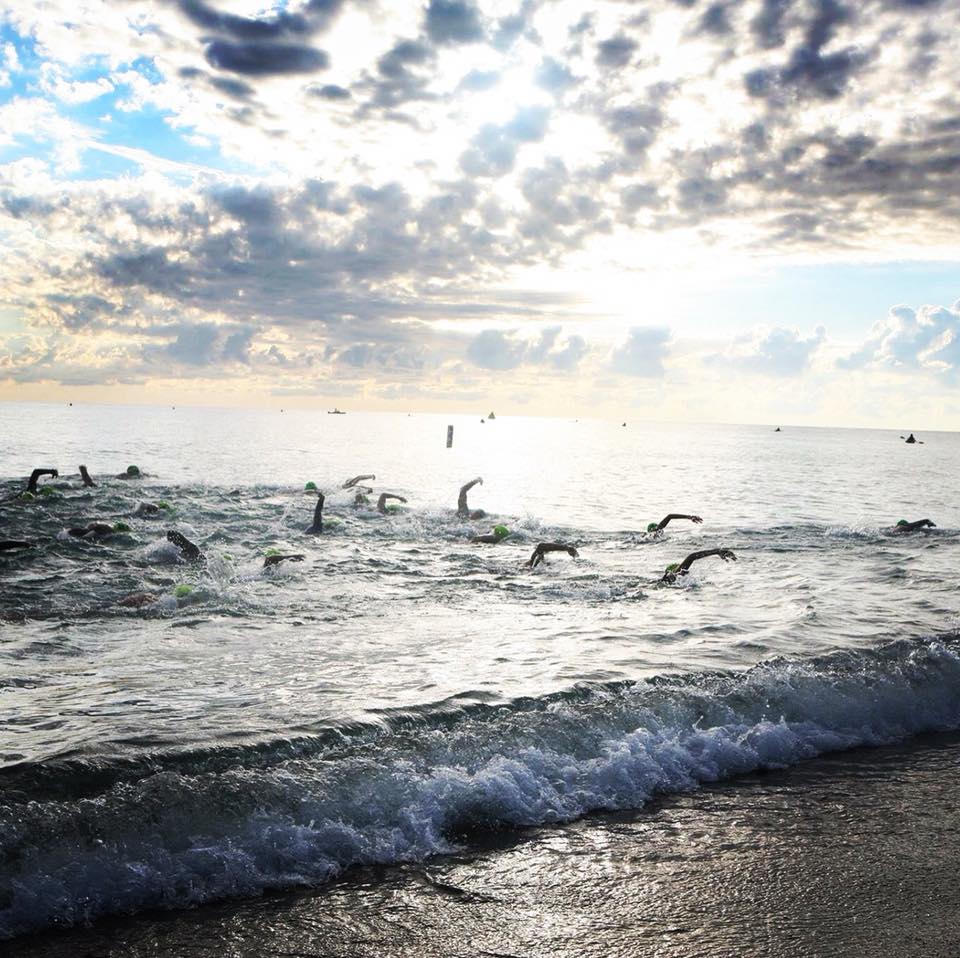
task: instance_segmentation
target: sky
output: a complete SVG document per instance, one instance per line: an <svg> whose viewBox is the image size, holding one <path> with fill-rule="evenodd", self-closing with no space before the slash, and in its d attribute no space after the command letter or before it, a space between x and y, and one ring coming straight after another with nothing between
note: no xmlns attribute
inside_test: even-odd
<svg viewBox="0 0 960 958"><path fill-rule="evenodd" d="M289 0L0 0L0 399L434 411L960 430L960 62L955 53L960 5L946 0L664 0L596 3L528 0Z"/></svg>

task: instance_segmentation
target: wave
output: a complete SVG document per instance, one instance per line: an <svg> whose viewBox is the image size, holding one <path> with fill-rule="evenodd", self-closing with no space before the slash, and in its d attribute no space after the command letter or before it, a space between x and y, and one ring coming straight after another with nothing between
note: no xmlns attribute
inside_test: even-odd
<svg viewBox="0 0 960 958"><path fill-rule="evenodd" d="M914 734L960 728L960 638L952 634L925 641L898 641L873 650L845 651L806 660L775 659L743 672L713 672L580 687L551 695L500 702L467 695L434 707L382 714L370 723L232 750L155 758L147 767L116 761L82 798L51 789L38 799L23 768L18 780L8 779L0 815L0 938L88 922L107 914L190 906L213 900L323 883L351 865L410 861L452 851L475 829L530 826L571 820L592 811L639 808L654 795L677 792L756 769L784 767L829 751L892 742ZM80 758L59 766L64 775L76 775Z"/></svg>

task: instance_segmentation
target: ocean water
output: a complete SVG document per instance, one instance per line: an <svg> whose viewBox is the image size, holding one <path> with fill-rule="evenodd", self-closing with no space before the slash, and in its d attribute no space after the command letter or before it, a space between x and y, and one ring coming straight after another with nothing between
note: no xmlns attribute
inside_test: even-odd
<svg viewBox="0 0 960 958"><path fill-rule="evenodd" d="M326 883L355 865L390 865L457 853L481 830L560 824L595 811L640 809L651 799L761 769L791 766L821 754L960 728L960 597L958 593L960 435L934 432L908 447L891 431L705 426L480 417L1 404L0 538L35 542L32 551L0 554L0 940L157 909L173 909ZM344 479L373 472L372 488L408 499L395 514L355 507ZM657 583L665 567L694 550L732 548L738 561L705 560L675 586ZM69 537L63 530L92 521L126 522L130 530L95 542ZM49 496L17 497L34 466L58 467ZM477 475L485 479L468 497L488 518L462 521L454 513L459 486ZM580 556L553 555L532 572L524 564L537 542L574 543ZM206 563L187 564L164 534L176 529L202 548ZM324 535L305 536L315 505L307 480L326 493ZM674 522L657 538L643 530L669 512L698 514L704 523ZM896 520L930 517L937 527L906 535L889 533ZM494 547L468 541L498 522L511 536ZM269 549L304 554L304 561L263 568ZM150 592L158 601L135 610L118 603L133 592ZM75 472L86 464L99 485L85 491ZM140 481L113 478L133 462L146 474ZM141 502L170 505L155 516L137 516ZM447 424L456 426L453 449L444 448Z"/></svg>

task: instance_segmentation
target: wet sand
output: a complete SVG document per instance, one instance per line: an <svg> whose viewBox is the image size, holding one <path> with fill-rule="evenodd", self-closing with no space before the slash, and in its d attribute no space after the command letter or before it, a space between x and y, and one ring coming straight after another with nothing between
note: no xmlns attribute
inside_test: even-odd
<svg viewBox="0 0 960 958"><path fill-rule="evenodd" d="M451 956L790 956L957 956L960 943L960 735L926 737L901 746L840 753L789 770L752 775L660 801L637 813L593 816L573 824L509 834L465 836L466 852L425 865L356 870L327 889L178 912L102 922L87 930L56 933L5 943L9 958L349 958L437 958Z"/></svg>

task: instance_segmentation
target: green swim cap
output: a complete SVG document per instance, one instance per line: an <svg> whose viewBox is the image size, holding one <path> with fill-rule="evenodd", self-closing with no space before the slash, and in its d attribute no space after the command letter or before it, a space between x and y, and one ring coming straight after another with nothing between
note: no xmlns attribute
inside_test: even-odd
<svg viewBox="0 0 960 958"><path fill-rule="evenodd" d="M658 530L658 523L650 522L647 527L647 532L652 532Z"/></svg>
<svg viewBox="0 0 960 958"><path fill-rule="evenodd" d="M317 487L314 481L307 481L304 487L304 491L317 491Z"/></svg>
<svg viewBox="0 0 960 958"><path fill-rule="evenodd" d="M185 597L191 594L193 590L192 586L185 584L180 584L175 587L173 591L175 596L178 598Z"/></svg>
<svg viewBox="0 0 960 958"><path fill-rule="evenodd" d="M112 527L114 532L130 532L131 528L129 525L121 521L117 521Z"/></svg>
<svg viewBox="0 0 960 958"><path fill-rule="evenodd" d="M35 500L35 495L28 490L23 491L19 497L24 500Z"/></svg>
<svg viewBox="0 0 960 958"><path fill-rule="evenodd" d="M680 563L672 563L666 567L666 573L674 573L678 571L680 567Z"/></svg>
<svg viewBox="0 0 960 958"><path fill-rule="evenodd" d="M125 473L129 476L139 476L140 472L139 468L135 465L128 465Z"/></svg>
<svg viewBox="0 0 960 958"><path fill-rule="evenodd" d="M160 500L157 504L159 509L170 510L171 508L170 504L164 500Z"/></svg>
<svg viewBox="0 0 960 958"><path fill-rule="evenodd" d="M386 506L386 511L389 513L399 513L403 511L402 506L394 504Z"/></svg>
<svg viewBox="0 0 960 958"><path fill-rule="evenodd" d="M272 547L265 550L265 556L271 556L280 554L280 550L276 548Z"/></svg>
<svg viewBox="0 0 960 958"><path fill-rule="evenodd" d="M904 526L909 524L907 520L903 519L901 519L897 521L896 525L899 526Z"/></svg>
<svg viewBox="0 0 960 958"><path fill-rule="evenodd" d="M44 486L39 489L39 495L46 497L56 497L59 493L53 488L48 486Z"/></svg>
<svg viewBox="0 0 960 958"><path fill-rule="evenodd" d="M504 525L498 523L493 529L494 534L499 538L507 537L510 533L508 528Z"/></svg>

